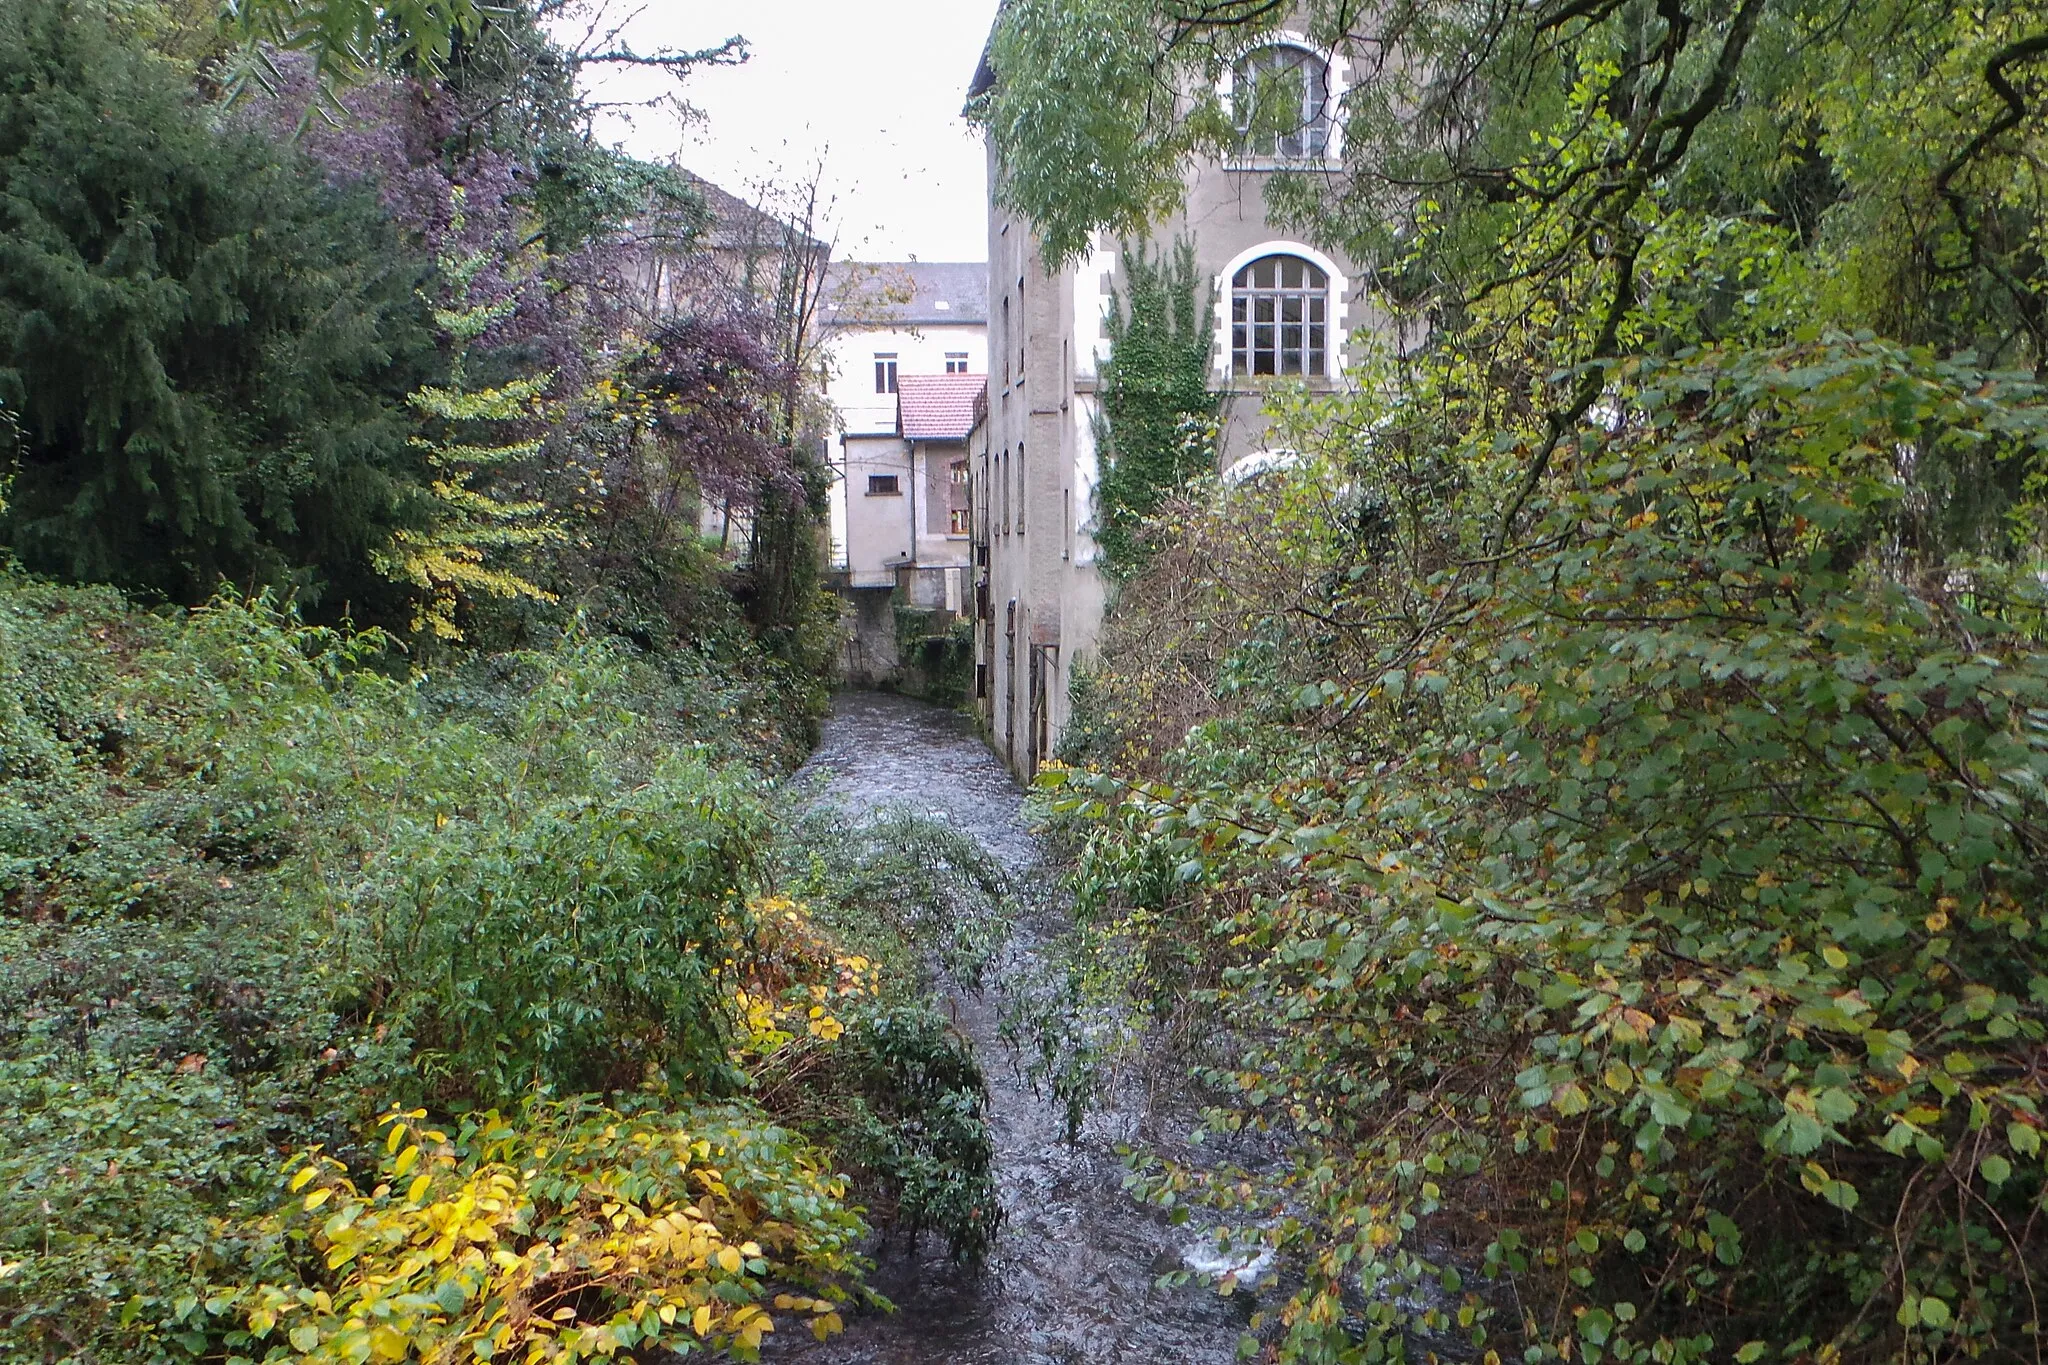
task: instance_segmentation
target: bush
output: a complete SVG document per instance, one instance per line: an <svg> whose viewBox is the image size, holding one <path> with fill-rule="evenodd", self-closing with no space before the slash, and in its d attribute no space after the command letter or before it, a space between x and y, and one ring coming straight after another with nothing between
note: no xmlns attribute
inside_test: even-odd
<svg viewBox="0 0 2048 1365"><path fill-rule="evenodd" d="M1215 512L1190 537L1261 528L1282 567L1210 627L1244 640L1210 706L1148 783L1064 773L1070 814L1102 820L1083 867L1084 913L1137 939L1163 938L1132 989L1160 1015L1188 1000L1208 1023L1198 1058L1216 1129L1273 1134L1292 1154L1276 1167L1155 1166L1146 1187L1165 1203L1203 1198L1228 1211L1240 1239L1278 1247L1302 1278L1261 1326L1289 1358L1321 1361L1411 1345L1547 1359L1929 1359L2023 1354L2039 1327L2030 1291L2048 1262L2041 1236L2043 1090L2033 1058L2048 1030L2041 902L2048 803L2048 663L2040 582L2029 564L1908 556L1897 537L1925 507L1905 468L1969 458L2034 468L2048 448L2048 406L2033 383L1860 340L1832 339L1768 350L1706 350L1618 371L1614 419L1576 435L1571 463L1532 497L1529 531L1512 554L1484 554L1473 503L1434 508L1406 544L1375 541L1329 511L1326 490L1386 469L1384 449Z"/></svg>
<svg viewBox="0 0 2048 1365"><path fill-rule="evenodd" d="M587 1101L529 1105L514 1119L487 1112L468 1118L454 1135L423 1126L424 1111L388 1115L373 1189L360 1190L344 1164L313 1150L290 1159L282 1208L263 1223L277 1262L260 1284L186 1307L186 1314L234 1324L221 1339L237 1353L271 1362L500 1358L565 1365L584 1360L640 1357L655 1346L686 1355L717 1348L752 1360L778 1309L805 1314L820 1340L840 1328L841 1277L857 1269L853 1245L863 1228L818 1154L744 1110L612 1110Z"/></svg>
<svg viewBox="0 0 2048 1365"><path fill-rule="evenodd" d="M368 1178L375 1159L361 1144L389 1102L448 1111L519 1101L540 1086L566 1105L582 1089L663 1097L682 1115L742 1086L732 989L759 950L746 896L768 828L756 772L730 760L772 749L741 717L773 708L741 682L702 695L620 643L579 639L434 675L396 677L384 637L303 626L269 600L225 597L189 615L133 616L106 593L52 588L0 575L0 723L21 743L0 775L0 1119L14 1139L0 1157L0 1355L53 1362L189 1361L219 1350L236 1304L276 1232L263 1229L280 1154L314 1146ZM808 1218L834 1228L853 1219L813 1152L737 1101L719 1122L747 1134L760 1172L814 1185Z"/></svg>

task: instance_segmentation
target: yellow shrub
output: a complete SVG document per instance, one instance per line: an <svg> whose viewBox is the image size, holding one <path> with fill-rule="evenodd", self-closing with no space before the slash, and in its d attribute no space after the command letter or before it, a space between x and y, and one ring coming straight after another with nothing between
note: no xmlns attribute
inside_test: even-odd
<svg viewBox="0 0 2048 1365"><path fill-rule="evenodd" d="M554 1365L616 1357L654 1343L681 1353L718 1347L752 1359L777 1310L801 1316L821 1339L837 1330L862 1222L844 1204L844 1187L799 1140L742 1109L633 1114L575 1102L533 1105L515 1123L491 1112L469 1120L456 1136L414 1125L421 1112L390 1114L375 1187L361 1191L341 1164L314 1149L289 1163L288 1202L271 1220L312 1270L296 1283L265 1283L231 1299L262 1361L316 1363L507 1361Z"/></svg>

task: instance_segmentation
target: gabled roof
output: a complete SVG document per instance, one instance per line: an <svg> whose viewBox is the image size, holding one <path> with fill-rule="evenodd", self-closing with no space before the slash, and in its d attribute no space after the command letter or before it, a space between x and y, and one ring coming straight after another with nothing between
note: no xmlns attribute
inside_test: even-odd
<svg viewBox="0 0 2048 1365"><path fill-rule="evenodd" d="M839 262L828 271L824 309L825 325L839 327L985 325L988 320L988 268L985 262Z"/></svg>
<svg viewBox="0 0 2048 1365"><path fill-rule="evenodd" d="M900 437L907 440L964 440L975 425L977 396L986 394L987 376L976 374L948 374L940 375L901 375L898 380L898 420Z"/></svg>
<svg viewBox="0 0 2048 1365"><path fill-rule="evenodd" d="M786 236L791 248L821 250L825 245L760 207L689 171L683 169L680 174L704 201L709 220L705 243L715 249L755 251L783 248Z"/></svg>

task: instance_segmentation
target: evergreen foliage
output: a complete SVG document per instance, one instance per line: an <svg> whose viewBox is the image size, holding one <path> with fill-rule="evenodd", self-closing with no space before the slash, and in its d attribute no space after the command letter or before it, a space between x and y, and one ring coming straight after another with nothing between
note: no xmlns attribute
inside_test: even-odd
<svg viewBox="0 0 2048 1365"><path fill-rule="evenodd" d="M1101 368L1098 443L1102 464L1097 490L1097 542L1112 573L1126 574L1141 566L1145 553L1142 528L1167 493L1215 467L1217 399L1208 388L1215 316L1213 299L1196 264L1193 243L1183 240L1154 260L1141 248L1123 247L1124 288L1106 322L1111 349Z"/></svg>
<svg viewBox="0 0 2048 1365"><path fill-rule="evenodd" d="M221 131L172 66L118 36L86 0L5 0L0 17L0 404L17 413L21 437L1 533L25 563L74 578L112 582L193 603L226 581L289 586L310 599L376 601L367 558L397 527L416 463L406 446L405 394L431 373L431 334L416 289L422 268L400 248L367 192L331 187L313 167L258 134Z"/></svg>

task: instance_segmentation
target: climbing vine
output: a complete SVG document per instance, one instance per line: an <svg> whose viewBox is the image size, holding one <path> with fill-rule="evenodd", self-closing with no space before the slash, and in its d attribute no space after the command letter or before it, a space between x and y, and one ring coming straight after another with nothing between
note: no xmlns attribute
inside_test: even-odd
<svg viewBox="0 0 2048 1365"><path fill-rule="evenodd" d="M1202 284L1192 243L1184 240L1153 258L1142 248L1123 248L1125 283L1108 323L1111 351L1103 365L1098 444L1105 457L1098 489L1098 542L1110 573L1125 577L1144 563L1148 549L1141 523L1158 509L1167 493L1214 466L1217 402L1207 386L1214 309Z"/></svg>

